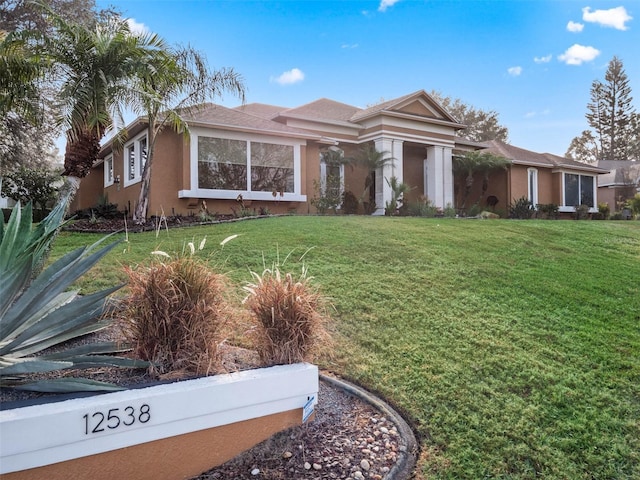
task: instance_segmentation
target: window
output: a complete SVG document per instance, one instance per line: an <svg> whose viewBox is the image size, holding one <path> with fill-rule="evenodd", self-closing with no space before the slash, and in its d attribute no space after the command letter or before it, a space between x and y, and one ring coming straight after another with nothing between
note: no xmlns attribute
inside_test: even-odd
<svg viewBox="0 0 640 480"><path fill-rule="evenodd" d="M564 199L564 207L574 207L580 205L587 205L593 209L595 206L595 182L593 176L565 173L563 175Z"/></svg>
<svg viewBox="0 0 640 480"><path fill-rule="evenodd" d="M528 168L528 198L534 208L537 208L538 202L539 204L538 197L538 173L537 169L533 168Z"/></svg>
<svg viewBox="0 0 640 480"><path fill-rule="evenodd" d="M273 200L275 195L278 199L286 199L300 201L306 200L300 193L301 186L300 171L300 147L304 142L274 137L259 136L249 139L243 133L223 132L214 136L202 129L200 134L192 132L192 159L195 158L195 166L192 162L192 185L197 186L194 190L180 191L180 197L221 198L236 198L240 192L247 199Z"/></svg>
<svg viewBox="0 0 640 480"><path fill-rule="evenodd" d="M104 161L104 187L108 187L114 183L114 171L113 156L107 156Z"/></svg>
<svg viewBox="0 0 640 480"><path fill-rule="evenodd" d="M146 134L142 134L124 146L124 160L125 182L125 187L140 181L144 167L146 163L148 153L147 138Z"/></svg>
<svg viewBox="0 0 640 480"><path fill-rule="evenodd" d="M344 151L331 146L328 150L320 153L320 182L322 194L327 197L337 199L341 198L344 188Z"/></svg>

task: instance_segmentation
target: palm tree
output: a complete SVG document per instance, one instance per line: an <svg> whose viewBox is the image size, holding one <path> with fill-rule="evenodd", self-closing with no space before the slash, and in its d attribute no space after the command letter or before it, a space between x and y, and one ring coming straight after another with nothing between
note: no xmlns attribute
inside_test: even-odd
<svg viewBox="0 0 640 480"><path fill-rule="evenodd" d="M212 71L208 68L206 60L199 52L190 47L173 49L170 48L156 54L138 73L132 94L132 105L135 112L146 117L148 124L147 156L142 173L141 187L133 218L135 223L142 224L146 221L154 147L159 133L168 126L188 137L189 131L184 115L204 106L207 101L214 98L223 91L230 91L240 97L244 103L244 87L241 77L232 69L224 69Z"/></svg>
<svg viewBox="0 0 640 480"><path fill-rule="evenodd" d="M462 196L462 200L460 208L465 208L468 197L474 183L476 173L482 173L483 177L483 181L481 199L488 189L488 182L491 172L501 169L505 169L511 162L511 161L503 157L480 151L474 151L472 152L466 152L465 154L453 157L453 169L454 177L458 179Z"/></svg>
<svg viewBox="0 0 640 480"><path fill-rule="evenodd" d="M132 34L126 20L113 16L107 21L97 23L92 27L69 22L49 10L55 30L55 34L42 38L39 52L52 63L52 75L59 85L58 101L61 107L60 123L65 128L67 139L64 174L77 182L88 174L98 155L101 141L107 131L123 123L123 109L131 102L131 91L136 75L149 64L152 59L167 48L163 40L155 34Z"/></svg>
<svg viewBox="0 0 640 480"><path fill-rule="evenodd" d="M359 150L353 160L354 164L362 167L367 170L367 175L365 178L365 184L361 199L366 214L371 214L376 211L375 196L375 191L376 171L381 169L395 158L388 156L390 152L384 151L378 151L372 143L368 143Z"/></svg>

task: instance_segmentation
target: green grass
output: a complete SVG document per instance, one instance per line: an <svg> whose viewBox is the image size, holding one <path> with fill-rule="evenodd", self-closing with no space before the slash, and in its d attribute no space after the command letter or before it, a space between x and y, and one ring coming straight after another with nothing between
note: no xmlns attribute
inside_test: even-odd
<svg viewBox="0 0 640 480"><path fill-rule="evenodd" d="M264 258L268 264L289 254L284 270L299 270L301 256L335 306L337 345L336 358L322 365L384 396L413 422L421 441L420 474L433 479L625 479L640 478L640 222L427 220L410 218L328 217L286 217L164 232L133 235L120 249L116 249L82 285L90 291L123 278L118 265L148 262L150 250L181 251L185 241L209 239L205 250L215 264L239 284L250 279L249 269L261 272ZM64 233L56 241L54 256L99 237ZM221 250L218 243L231 234L242 234Z"/></svg>

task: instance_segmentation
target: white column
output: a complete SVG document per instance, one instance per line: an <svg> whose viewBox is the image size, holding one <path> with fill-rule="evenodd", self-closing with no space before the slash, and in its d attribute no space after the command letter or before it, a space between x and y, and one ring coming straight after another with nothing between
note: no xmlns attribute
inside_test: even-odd
<svg viewBox="0 0 640 480"><path fill-rule="evenodd" d="M403 182L403 141L387 137L383 137L375 140L375 147L378 152L387 152L386 156L394 158L392 160L376 171L376 200L376 210L375 215L384 215L384 209L387 202L391 201L392 195L391 189L388 183L391 177L395 176L399 182Z"/></svg>
<svg viewBox="0 0 640 480"><path fill-rule="evenodd" d="M452 164L452 149L449 147L435 146L427 146L427 176L428 184L426 188L429 198L436 207L444 209L449 204L453 206L454 196L454 188Z"/></svg>

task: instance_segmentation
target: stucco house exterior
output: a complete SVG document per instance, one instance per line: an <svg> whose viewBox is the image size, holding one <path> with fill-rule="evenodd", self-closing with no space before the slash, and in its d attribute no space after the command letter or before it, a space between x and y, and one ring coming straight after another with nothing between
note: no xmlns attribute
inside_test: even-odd
<svg viewBox="0 0 640 480"><path fill-rule="evenodd" d="M499 200L498 206L508 209L508 204L522 197L526 197L534 206L545 204L556 204L560 213L574 213L577 205L588 204L590 213L598 212L598 175L607 172L601 168L548 153L539 153L523 149L494 139L494 141L486 142L486 151L511 160L511 164L507 169L492 173L485 199L492 196Z"/></svg>
<svg viewBox="0 0 640 480"><path fill-rule="evenodd" d="M167 128L157 138L151 176L148 215L195 214L205 202L209 212L228 213L239 208L239 196L248 208L266 208L273 213L315 213L312 200L328 175L339 176L344 189L359 197L364 193L366 169L324 165L321 153L330 148L352 158L363 145L373 145L379 151L385 151L394 159L376 172L374 194L377 215L384 213L384 206L391 198L391 188L385 180L394 177L412 187L405 197L405 204L426 196L439 209L456 205L452 161L454 154L486 148L513 160L510 170L492 175L489 195L495 195L505 206L513 199L529 194L535 203L557 203L569 212L579 197L597 207L595 177L602 170L546 154L537 154L499 143L480 144L461 139L457 133L466 126L459 123L426 92L422 90L367 108L361 108L324 98L293 108L253 103L233 108L211 104L186 118L190 132L185 136ZM73 210L92 208L104 195L121 210L132 212L138 199L141 176L147 153L147 125L144 118L138 118L127 128L128 138L121 150L115 150L111 142L105 143L100 157L89 176L83 179L72 206Z"/></svg>

